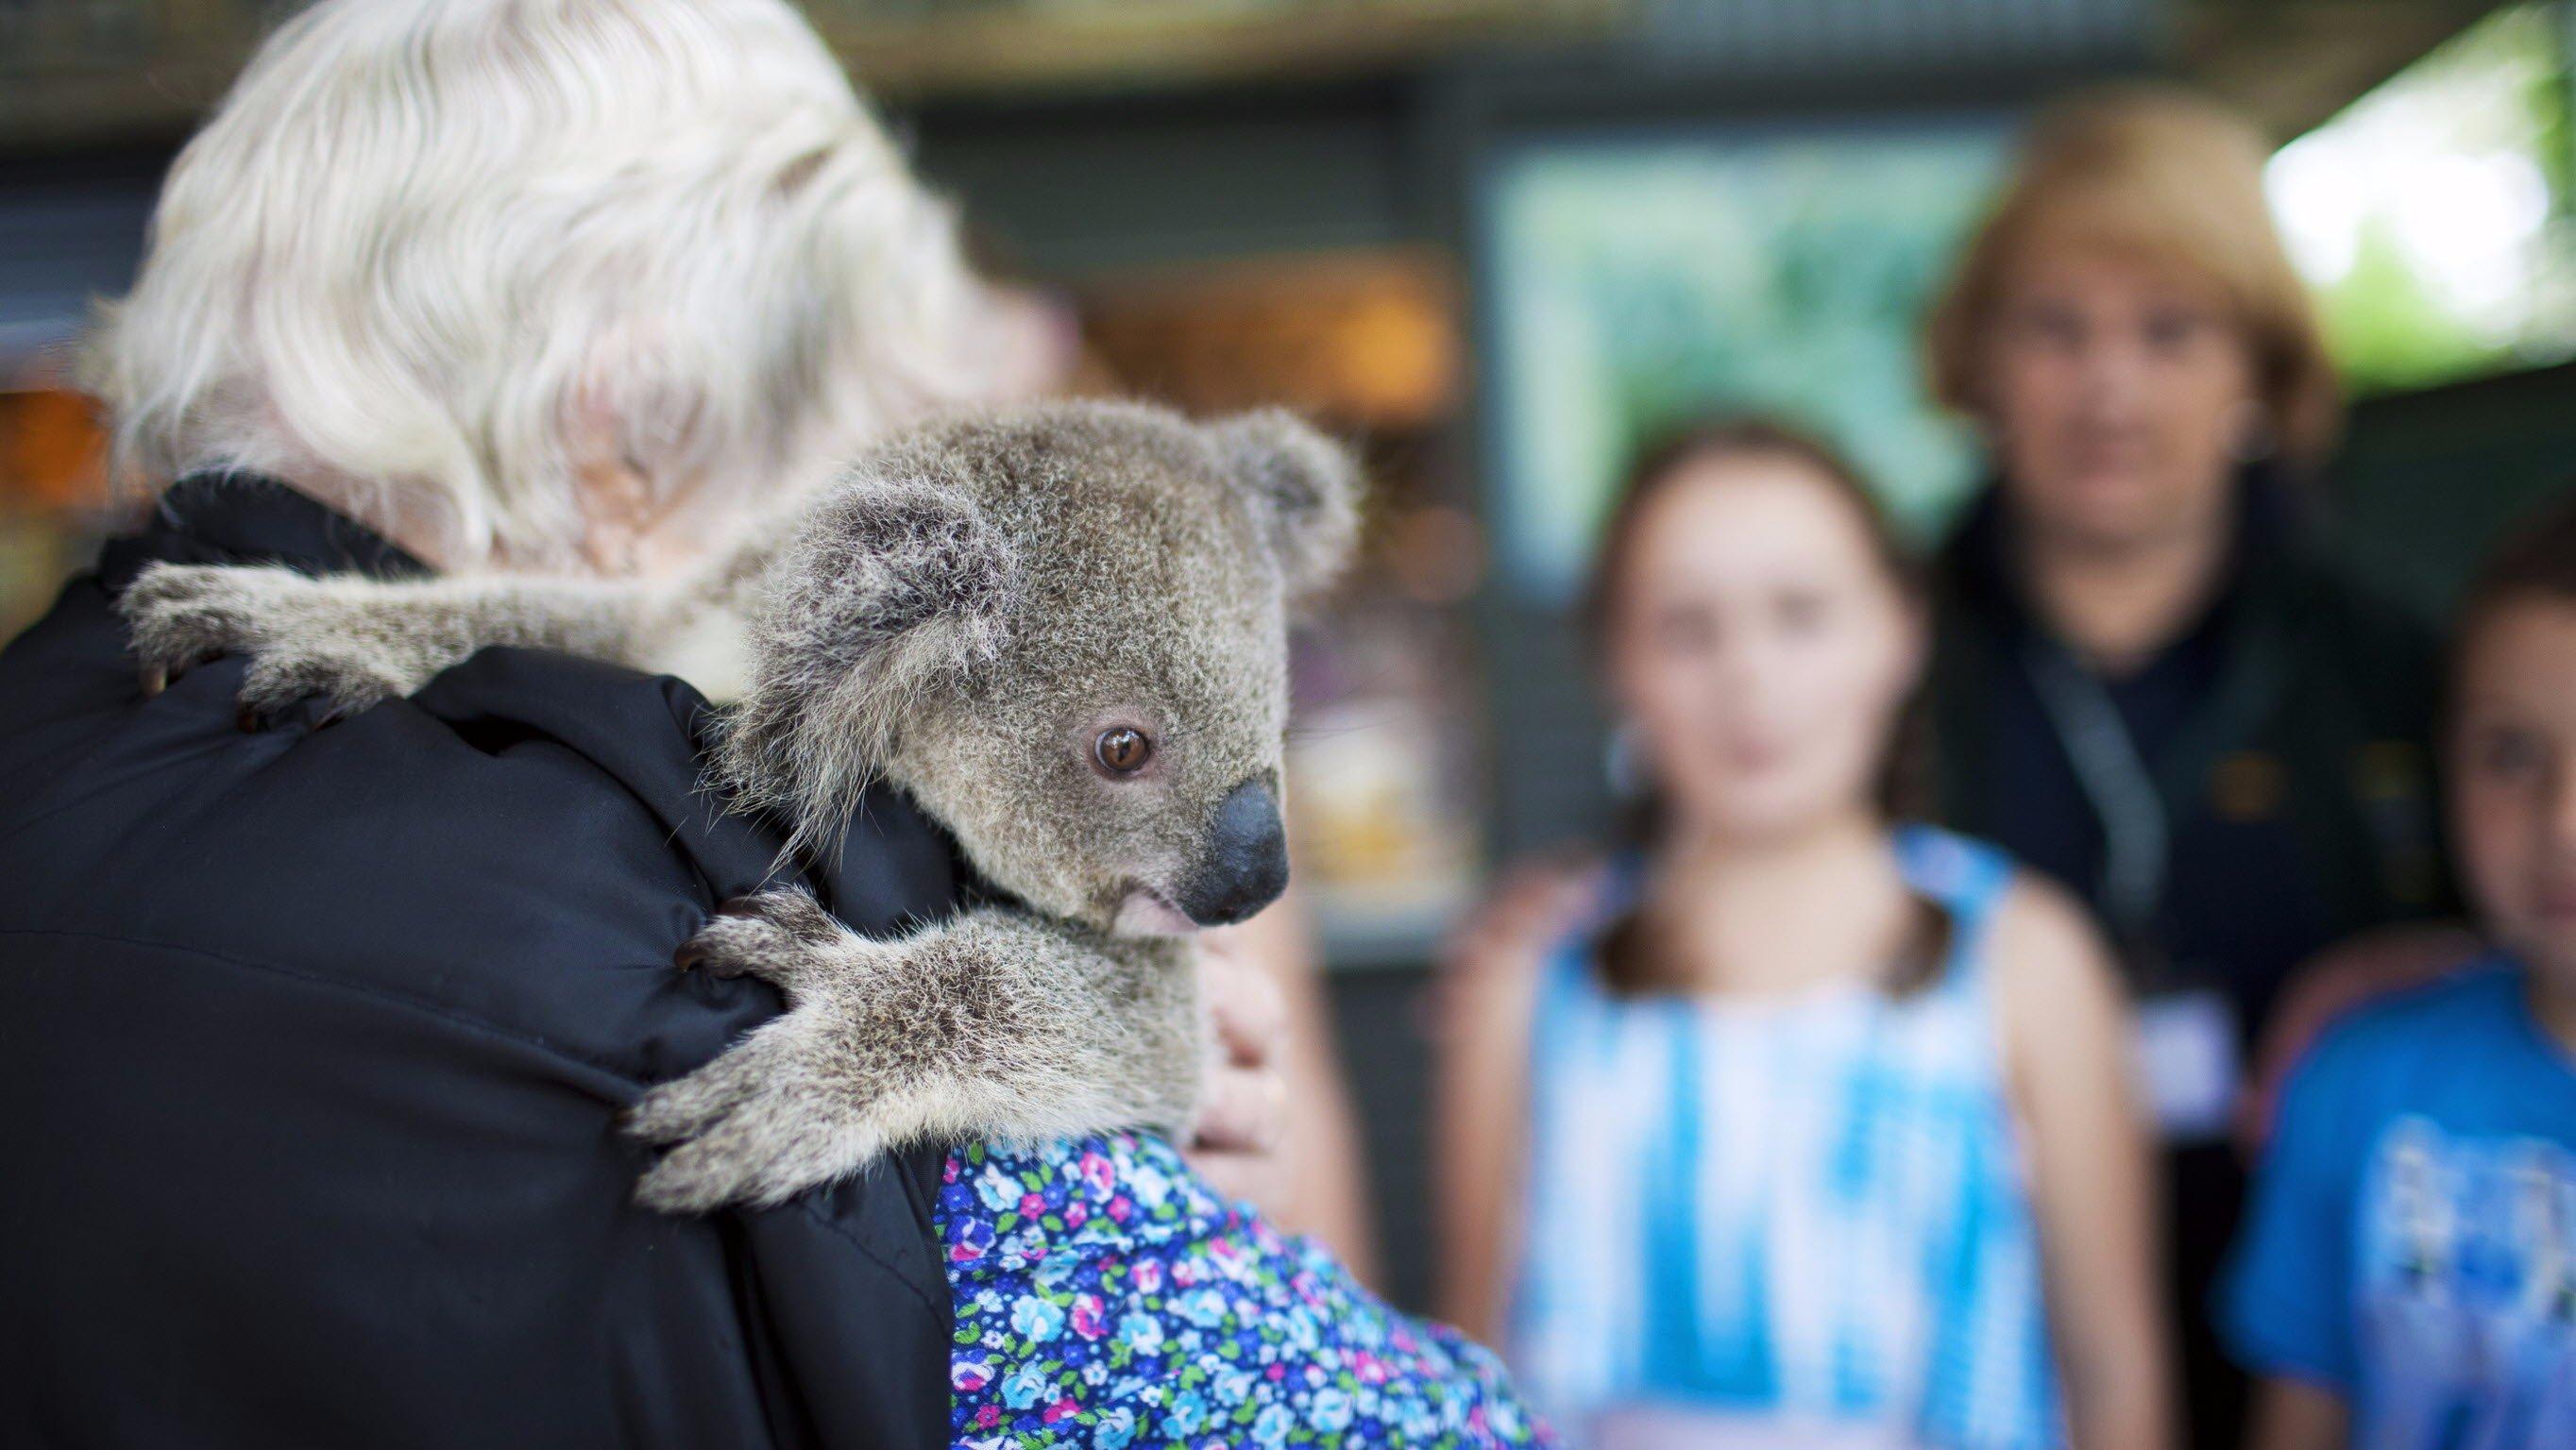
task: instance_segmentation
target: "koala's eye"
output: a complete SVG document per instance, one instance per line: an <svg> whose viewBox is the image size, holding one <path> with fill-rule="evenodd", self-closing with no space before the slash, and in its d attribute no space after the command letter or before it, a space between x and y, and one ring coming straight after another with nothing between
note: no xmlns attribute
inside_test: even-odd
<svg viewBox="0 0 2576 1450"><path fill-rule="evenodd" d="M1115 727L1101 733L1095 744L1095 754L1102 768L1115 775L1130 775L1142 769L1151 757L1153 750L1150 740L1139 731L1128 727Z"/></svg>

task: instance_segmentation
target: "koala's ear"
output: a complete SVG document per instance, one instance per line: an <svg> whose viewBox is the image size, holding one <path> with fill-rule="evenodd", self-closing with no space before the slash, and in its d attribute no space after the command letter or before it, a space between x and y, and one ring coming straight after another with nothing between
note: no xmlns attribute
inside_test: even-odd
<svg viewBox="0 0 2576 1450"><path fill-rule="evenodd" d="M865 787L885 766L907 707L924 692L955 681L1002 648L1019 571L1012 543L966 492L939 483L877 475L863 467L846 476L805 520L770 569L749 629L754 660L752 688L731 714L716 763L740 804L773 809L785 816L800 849L837 838Z"/></svg>
<svg viewBox="0 0 2576 1450"><path fill-rule="evenodd" d="M1251 502L1268 538L1292 599L1311 598L1329 587L1348 564L1357 537L1361 472L1352 452L1284 409L1265 409L1230 417L1211 426L1222 464Z"/></svg>

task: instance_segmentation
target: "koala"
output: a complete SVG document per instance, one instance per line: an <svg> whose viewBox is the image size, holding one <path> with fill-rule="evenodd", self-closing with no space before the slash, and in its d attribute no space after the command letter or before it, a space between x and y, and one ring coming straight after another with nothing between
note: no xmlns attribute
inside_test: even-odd
<svg viewBox="0 0 2576 1450"><path fill-rule="evenodd" d="M248 566L156 565L119 602L147 676L227 653L251 656L241 700L255 710L318 694L336 712L407 693L486 644L549 648L650 669L670 640L711 616L738 616L749 663L746 694L726 711L705 773L735 809L768 813L786 828L789 858L832 849L870 780L890 780L947 830L975 871L1004 897L896 941L861 938L800 891L778 888L730 904L680 951L681 964L774 982L789 1007L698 1072L648 1092L628 1116L629 1132L672 1149L640 1180L639 1201L666 1212L779 1201L925 1138L1031 1141L1137 1126L1175 1131L1191 1116L1204 1043L1191 932L1247 918L1281 894L1289 876L1280 807L1288 610L1330 582L1354 541L1358 473L1348 453L1288 414L1266 410L1202 425L1146 405L1076 401L940 422L888 441L694 578L665 586L498 577L390 583Z"/></svg>

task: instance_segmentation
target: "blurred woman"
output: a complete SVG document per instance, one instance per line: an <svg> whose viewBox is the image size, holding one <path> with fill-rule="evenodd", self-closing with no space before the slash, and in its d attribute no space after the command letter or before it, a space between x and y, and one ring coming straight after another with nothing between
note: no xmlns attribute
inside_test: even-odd
<svg viewBox="0 0 2576 1450"><path fill-rule="evenodd" d="M2077 907L1984 845L1889 817L1898 737L1923 664L1924 623L1915 581L1863 486L1819 446L1766 425L1731 425L1694 432L1644 458L1611 519L1593 586L1593 635L1646 803L1636 846L1580 878L1534 877L1505 893L1456 953L1458 977L1440 1101L1446 1310L1473 1333L1501 1337L1527 1392L1573 1438L1603 1447L1672 1444L2051 1446L2158 1446L2167 1440L2147 1157L2125 1070L2125 1022L2107 956Z"/></svg>
<svg viewBox="0 0 2576 1450"><path fill-rule="evenodd" d="M2265 209L2262 140L2229 114L2177 93L2127 88L2075 102L2040 122L2010 186L1965 255L1929 329L1934 389L1987 435L1995 479L1939 561L1933 694L1942 819L1996 843L2087 900L2108 926L2138 1004L2140 1062L2167 1147L2187 1383L2201 1443L2226 1444L2241 1395L2199 1313L2242 1194L2242 1172L2223 1138L2239 1093L2237 1065L2294 966L2348 932L2438 908L2444 894L2425 746L2435 679L2429 634L2330 567L2315 551L2300 484L2324 459L2337 429L2337 389L2310 305Z"/></svg>
<svg viewBox="0 0 2576 1450"><path fill-rule="evenodd" d="M308 707L243 718L238 660L140 682L114 601L151 562L240 563L395 579L509 570L629 578L680 566L893 425L1001 390L1025 361L995 355L992 299L962 260L947 207L924 191L811 27L782 0L347 0L305 8L278 28L168 174L138 282L92 341L91 372L150 517L0 656L0 1089L12 1230L0 1244L0 1443L837 1444L1283 1440L1305 1425L1356 1440L1489 1445L1533 1436L1488 1355L1387 1311L1321 1249L1283 1238L1154 1137L1043 1144L926 1143L778 1208L664 1217L632 1201L645 1152L618 1130L625 1109L779 1013L773 990L670 970L674 950L727 898L777 882L784 844L769 820L710 807L698 769L715 723L695 688L533 651L487 650L418 691L333 723ZM802 876L852 926L883 935L950 912L966 887L942 832L885 788ZM1270 1011L1244 1005L1221 970L1205 1145L1246 1157L1278 1114Z"/></svg>

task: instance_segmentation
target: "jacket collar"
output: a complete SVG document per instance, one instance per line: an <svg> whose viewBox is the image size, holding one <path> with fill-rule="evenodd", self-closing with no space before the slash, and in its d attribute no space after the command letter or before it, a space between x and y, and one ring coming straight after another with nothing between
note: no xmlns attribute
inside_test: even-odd
<svg viewBox="0 0 2576 1450"><path fill-rule="evenodd" d="M159 561L234 564L279 564L312 574L359 573L389 579L424 577L433 572L426 564L371 530L273 478L249 472L212 472L187 475L161 495L141 532L113 543L102 553L100 574L111 589L120 589L148 563Z"/></svg>
<svg viewBox="0 0 2576 1450"><path fill-rule="evenodd" d="M543 733L594 762L661 817L719 901L778 883L779 840L772 823L727 811L721 798L704 786L699 764L716 737L716 713L696 690L677 678L644 676L620 667L532 650L488 649L429 683L409 705L460 728ZM278 564L311 574L360 573L382 579L422 578L435 571L376 533L271 477L237 472L194 474L169 487L141 531L107 544L98 569L104 585L120 591L150 563ZM898 929L927 906L957 900L962 862L942 831L894 788L881 783L870 787L841 845L813 863L808 877L846 920L878 934Z"/></svg>
<svg viewBox="0 0 2576 1450"><path fill-rule="evenodd" d="M2235 486L2236 529L2219 589L2201 619L2185 636L2194 634L2236 611L2234 606L2278 581L2300 557L2304 533L2303 496L2274 466L2257 463L2242 470ZM1998 482L1988 481L1941 553L1941 573L1962 607L2009 633L2036 626L2036 616L2013 560L2013 523Z"/></svg>

